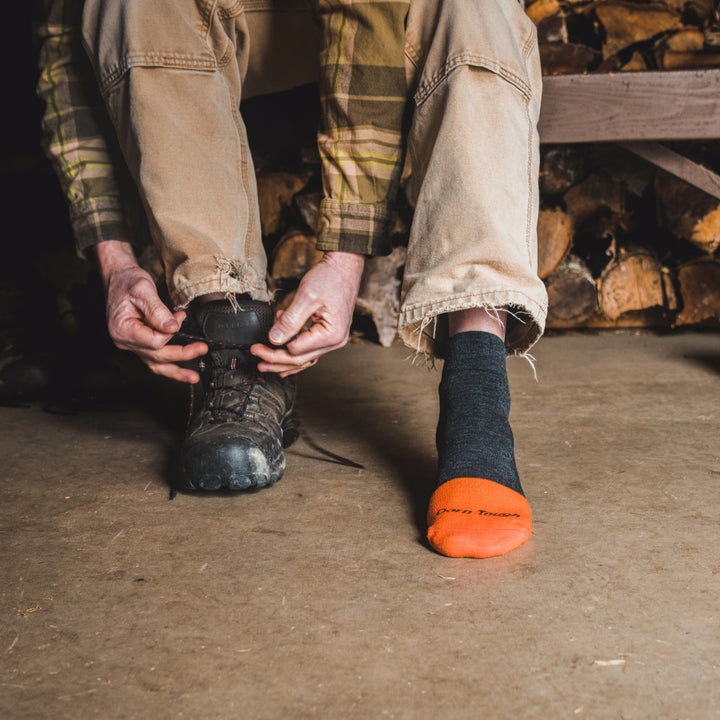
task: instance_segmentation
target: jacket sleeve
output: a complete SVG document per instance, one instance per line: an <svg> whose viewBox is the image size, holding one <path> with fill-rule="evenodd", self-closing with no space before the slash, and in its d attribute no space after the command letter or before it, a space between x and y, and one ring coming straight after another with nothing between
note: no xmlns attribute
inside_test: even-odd
<svg viewBox="0 0 720 720"><path fill-rule="evenodd" d="M318 247L324 251L339 250L371 255L384 254L391 250L389 237L396 196L403 163L403 124L407 101L405 65L405 23L409 2L369 0L321 0L317 3L323 38L320 66L321 125L318 137L318 145L322 162L324 198L322 202Z"/></svg>
<svg viewBox="0 0 720 720"><path fill-rule="evenodd" d="M37 90L38 96L46 103L42 123L43 146L52 163L68 202L77 248L81 253L89 247L104 240L118 240L130 242L132 236L128 219L123 203L121 188L125 167L116 145L114 134L102 100L96 88L94 75L80 41L80 25L83 0L44 0L42 19L35 29L41 43L39 56L40 74Z"/></svg>

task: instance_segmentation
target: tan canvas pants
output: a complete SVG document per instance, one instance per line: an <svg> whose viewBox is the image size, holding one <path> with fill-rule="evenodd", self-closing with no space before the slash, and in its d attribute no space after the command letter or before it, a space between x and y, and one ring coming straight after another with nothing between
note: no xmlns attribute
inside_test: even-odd
<svg viewBox="0 0 720 720"><path fill-rule="evenodd" d="M151 230L163 260L172 299L179 307L209 292L249 293L256 299L267 299L266 260L262 245L254 171L239 106L242 97L294 87L316 79L319 37L308 3L303 0L85 0L83 34L125 156L142 195ZM516 0L412 0L407 20L406 45L408 92L414 99L414 117L407 141L411 160L416 210L410 236L399 323L400 334L411 347L436 355L443 326L436 319L449 311L473 307L507 308L514 314L508 328L507 350L523 354L542 333L546 312L546 292L536 273L538 139L536 127L542 91L535 30Z"/></svg>

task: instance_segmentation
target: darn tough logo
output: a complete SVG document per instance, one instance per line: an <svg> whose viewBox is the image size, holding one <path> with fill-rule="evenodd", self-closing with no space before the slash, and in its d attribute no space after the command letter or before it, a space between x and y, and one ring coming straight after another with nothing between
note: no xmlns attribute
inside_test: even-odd
<svg viewBox="0 0 720 720"><path fill-rule="evenodd" d="M486 511L481 509L475 511L466 509L444 508L437 511L436 517L444 513L455 513L469 515L477 513L479 515L489 517L520 517L520 514L516 513L495 513Z"/></svg>

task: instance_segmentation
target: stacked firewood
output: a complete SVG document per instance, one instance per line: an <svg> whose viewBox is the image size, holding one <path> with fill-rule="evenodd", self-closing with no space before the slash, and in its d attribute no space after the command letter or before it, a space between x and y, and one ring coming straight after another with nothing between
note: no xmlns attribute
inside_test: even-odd
<svg viewBox="0 0 720 720"><path fill-rule="evenodd" d="M704 192L618 148L599 146L556 146L543 148L540 182L543 202L538 227L540 276L546 281L549 297L549 323L550 328L666 326L717 322L720 318L720 262L716 252L720 243L720 202ZM709 155L712 149L697 148Z"/></svg>
<svg viewBox="0 0 720 720"><path fill-rule="evenodd" d="M628 71L717 66L720 62L720 26L716 2L712 0L528 0L525 9L537 26L542 61L545 74Z"/></svg>
<svg viewBox="0 0 720 720"><path fill-rule="evenodd" d="M623 327L657 327L720 322L720 201L618 147L600 144L543 146L540 177L541 205L538 227L538 270L547 287L549 298L548 326L554 328ZM269 272L282 307L288 305L304 273L323 258L316 248L320 193L317 167L310 166L296 172L260 172L258 180L262 226L269 252ZM393 236L394 250L389 256L368 260L356 310L372 319L379 341L386 346L394 341L401 280L412 208L402 201ZM692 145L701 156L718 158L718 147Z"/></svg>

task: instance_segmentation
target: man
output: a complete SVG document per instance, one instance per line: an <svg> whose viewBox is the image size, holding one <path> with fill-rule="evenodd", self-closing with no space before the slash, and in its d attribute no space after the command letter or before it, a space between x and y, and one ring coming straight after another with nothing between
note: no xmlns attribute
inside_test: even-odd
<svg viewBox="0 0 720 720"><path fill-rule="evenodd" d="M107 295L108 328L118 347L135 351L155 373L194 384L200 375L177 364L202 357L204 400L194 416L182 449L183 485L195 489L248 489L273 484L284 472L283 445L292 441L293 375L346 343L365 256L388 252L388 235L405 148L410 152L416 209L410 235L399 322L400 337L421 353L446 356L440 391L438 487L430 500L428 539L436 550L450 556L488 557L508 552L529 539L532 517L515 468L504 355L525 353L543 331L547 296L535 272L538 146L536 127L541 89L535 30L516 0L256 0L242 3L235 0L84 0L55 1L46 24L40 93L48 102L45 125L51 155L66 188L80 249L94 247ZM322 108L318 144L323 164L324 194L318 247L326 252L323 261L306 274L290 307L273 316L266 281L253 168L238 103L253 92L285 89L319 75ZM74 74L85 60L78 49L79 23L99 88L162 259L175 312L169 312L135 259L111 133L101 127L102 110L81 96L82 80ZM183 346L169 344L188 311L203 340ZM407 97L412 97L412 124L407 126Z"/></svg>

